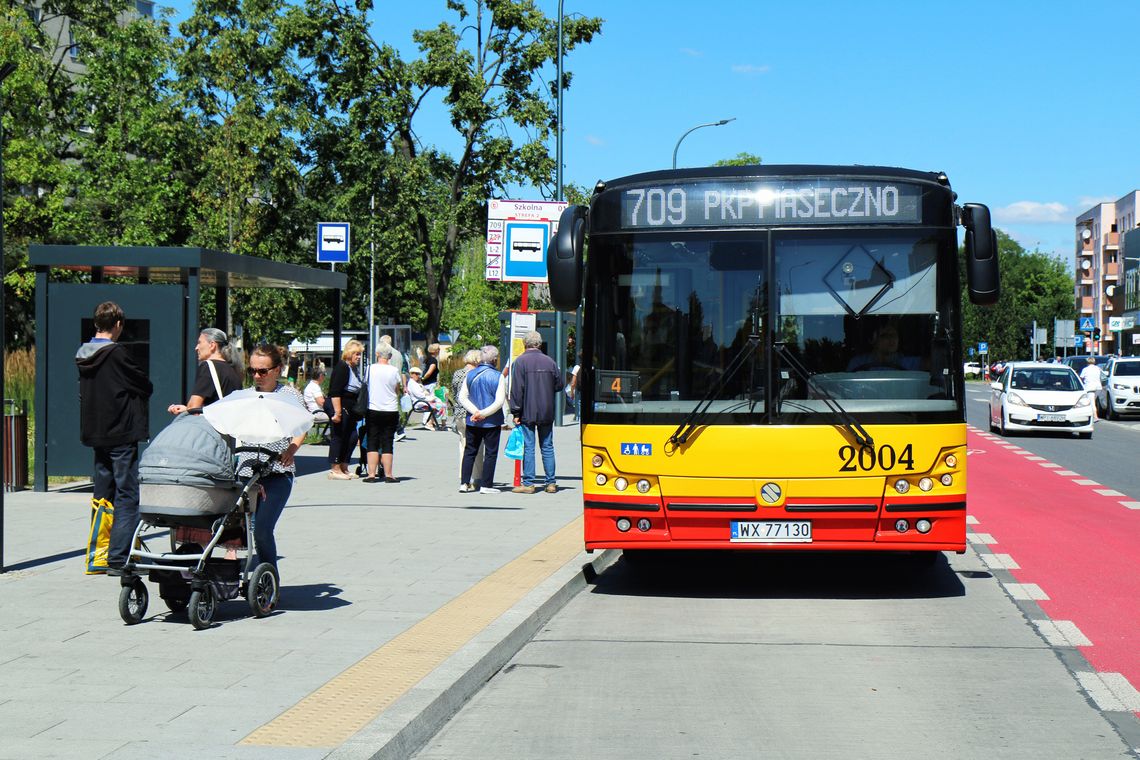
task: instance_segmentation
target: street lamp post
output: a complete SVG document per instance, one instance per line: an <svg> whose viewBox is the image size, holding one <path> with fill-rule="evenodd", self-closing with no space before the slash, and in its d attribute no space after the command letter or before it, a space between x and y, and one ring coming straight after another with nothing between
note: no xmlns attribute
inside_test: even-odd
<svg viewBox="0 0 1140 760"><path fill-rule="evenodd" d="M3 160L4 140L2 119L4 108L1 94L0 97L0 408L3 407L6 394L4 379L4 354L6 350L6 322L4 318L5 306L3 277L6 273L4 262L4 238L3 187L4 183ZM4 492L6 488L5 484L0 486L0 573L5 571L3 548L4 544ZM16 65L10 62L5 62L0 65L0 84L15 71ZM12 440L10 445L15 446L16 442ZM11 474L15 480L15 471Z"/></svg>
<svg viewBox="0 0 1140 760"><path fill-rule="evenodd" d="M681 135L674 148L672 160L672 168L677 169L677 153L682 141L691 133L699 128L721 126L735 120L736 116L727 119L723 119L718 121L698 125L691 128Z"/></svg>

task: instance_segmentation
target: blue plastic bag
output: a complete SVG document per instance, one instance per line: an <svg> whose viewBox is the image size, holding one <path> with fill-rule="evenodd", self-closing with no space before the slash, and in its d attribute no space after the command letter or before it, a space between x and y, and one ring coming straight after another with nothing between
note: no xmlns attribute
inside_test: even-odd
<svg viewBox="0 0 1140 760"><path fill-rule="evenodd" d="M512 459L521 460L524 456L524 441L522 427L515 426L508 437L504 453L505 456Z"/></svg>

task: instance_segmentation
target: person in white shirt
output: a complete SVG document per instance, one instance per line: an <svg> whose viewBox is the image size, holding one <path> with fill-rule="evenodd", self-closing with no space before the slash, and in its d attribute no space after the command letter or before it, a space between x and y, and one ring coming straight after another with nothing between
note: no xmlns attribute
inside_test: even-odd
<svg viewBox="0 0 1140 760"><path fill-rule="evenodd" d="M393 351L391 347L381 343L376 352L376 362L369 367L365 389L368 394L368 409L366 417L367 453L367 465L368 475L362 482L378 483L378 465L383 467L384 481L390 483L398 482L393 470L393 443L399 418L398 396L402 388L399 372L390 364Z"/></svg>
<svg viewBox="0 0 1140 760"><path fill-rule="evenodd" d="M1102 388L1101 377L1101 370L1097 365L1094 357L1090 356L1087 360L1087 365L1080 371L1080 379L1084 390L1094 393ZM1093 418L1097 419L1097 405L1094 398L1093 409Z"/></svg>
<svg viewBox="0 0 1140 760"><path fill-rule="evenodd" d="M324 368L318 366L315 370L304 390L303 395L305 406L313 415L315 423L327 423L330 419L324 409L325 403L325 398L321 383L326 374Z"/></svg>

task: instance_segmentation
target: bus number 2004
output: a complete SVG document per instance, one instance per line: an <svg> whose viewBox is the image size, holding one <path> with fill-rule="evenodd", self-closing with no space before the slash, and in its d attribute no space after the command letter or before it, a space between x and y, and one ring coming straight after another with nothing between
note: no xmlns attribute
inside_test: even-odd
<svg viewBox="0 0 1140 760"><path fill-rule="evenodd" d="M895 448L889 445L884 445L877 447L877 451L870 446L863 446L858 449L850 445L841 446L838 452L839 457L843 462L839 472L871 471L877 468L888 471L901 467L908 471L914 471L913 444L907 444L900 452L896 452Z"/></svg>

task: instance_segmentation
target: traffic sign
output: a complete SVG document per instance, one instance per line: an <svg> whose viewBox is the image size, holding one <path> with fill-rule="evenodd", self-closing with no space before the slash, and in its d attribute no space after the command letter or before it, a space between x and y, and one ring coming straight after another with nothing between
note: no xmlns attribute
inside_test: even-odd
<svg viewBox="0 0 1140 760"><path fill-rule="evenodd" d="M569 205L562 201L522 201L491 199L488 204L488 227L486 249L486 280L494 281L544 282L548 281L546 255L549 242L556 230L560 214Z"/></svg>
<svg viewBox="0 0 1140 760"><path fill-rule="evenodd" d="M1080 322L1080 330L1090 332L1094 329L1095 322L1093 317L1081 317Z"/></svg>
<svg viewBox="0 0 1140 760"><path fill-rule="evenodd" d="M979 354L988 354L988 342L979 342L977 350Z"/></svg>
<svg viewBox="0 0 1140 760"><path fill-rule="evenodd" d="M346 222L339 223L317 223L317 263L345 263L349 261L350 238L350 225Z"/></svg>
<svg viewBox="0 0 1140 760"><path fill-rule="evenodd" d="M1074 336L1073 341L1074 347L1078 348L1082 348L1084 344L1084 340L1085 340L1084 336Z"/></svg>

